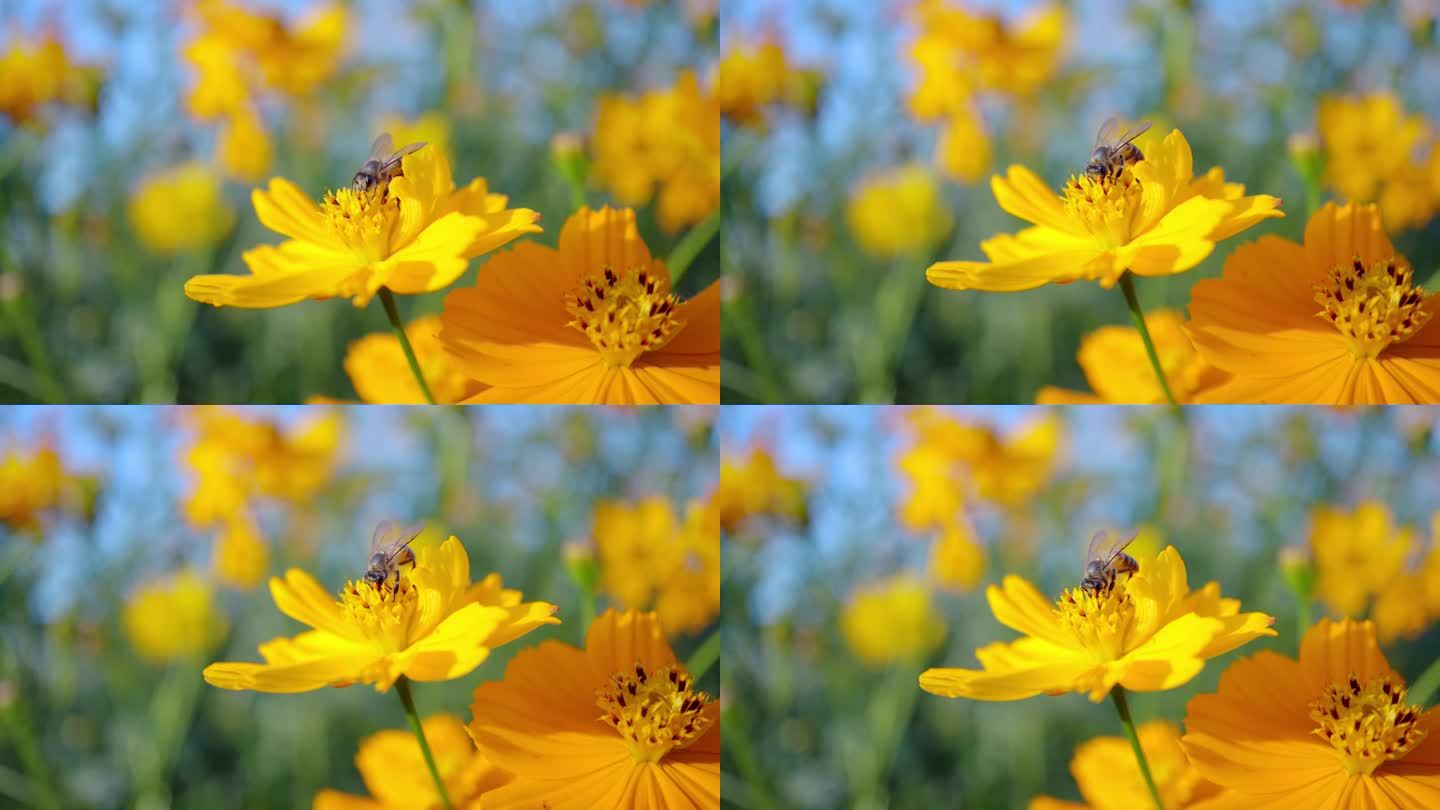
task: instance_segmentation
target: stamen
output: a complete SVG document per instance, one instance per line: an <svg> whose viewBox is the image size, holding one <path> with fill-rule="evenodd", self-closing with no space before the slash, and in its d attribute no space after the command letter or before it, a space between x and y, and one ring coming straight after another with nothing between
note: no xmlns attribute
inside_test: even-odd
<svg viewBox="0 0 1440 810"><path fill-rule="evenodd" d="M610 367L627 367L643 354L665 346L686 325L674 314L680 298L669 292L668 278L649 274L643 267L618 272L607 266L589 276L565 295L565 307L574 319L567 324L587 335Z"/></svg>
<svg viewBox="0 0 1440 810"><path fill-rule="evenodd" d="M1106 659L1113 660L1123 655L1135 613L1135 604L1126 591L1126 582L1113 578L1105 586L1092 594L1079 587L1065 589L1057 601L1056 611L1062 625L1072 632L1079 643Z"/></svg>
<svg viewBox="0 0 1440 810"><path fill-rule="evenodd" d="M400 218L399 200L389 194L387 188L374 188L358 193L347 187L326 193L321 205L321 210L340 241L353 251L373 261L381 261L389 256L392 233Z"/></svg>
<svg viewBox="0 0 1440 810"><path fill-rule="evenodd" d="M1064 202L1070 213L1082 221L1093 236L1106 248L1116 248L1129 242L1142 208L1141 183L1134 176L1128 165L1115 177L1094 177L1084 174L1072 176L1064 187Z"/></svg>
<svg viewBox="0 0 1440 810"><path fill-rule="evenodd" d="M1405 687L1395 674L1386 674L1362 684L1352 673L1346 682L1327 686L1320 698L1311 702L1309 716L1318 726L1311 732L1328 741L1340 755L1348 772L1352 774L1370 774L1384 762L1401 758L1420 743L1428 734L1427 730L1417 727L1419 707L1404 705Z"/></svg>
<svg viewBox="0 0 1440 810"><path fill-rule="evenodd" d="M1332 323L1349 340L1352 353L1359 358L1375 358L1390 345L1410 339L1429 321L1431 314L1423 309L1424 289L1414 283L1413 270L1407 261L1400 257L1382 259L1368 266L1357 256L1352 263L1335 266L1327 280L1314 286L1315 300L1322 307L1317 316Z"/></svg>
<svg viewBox="0 0 1440 810"><path fill-rule="evenodd" d="M711 720L702 712L710 700L706 693L692 691L693 681L682 666L667 667L649 674L638 662L632 671L622 671L611 676L608 684L597 692L597 704L602 711L599 719L616 730L625 739L633 757L640 762L657 762L672 750L685 748L699 738L709 726Z"/></svg>

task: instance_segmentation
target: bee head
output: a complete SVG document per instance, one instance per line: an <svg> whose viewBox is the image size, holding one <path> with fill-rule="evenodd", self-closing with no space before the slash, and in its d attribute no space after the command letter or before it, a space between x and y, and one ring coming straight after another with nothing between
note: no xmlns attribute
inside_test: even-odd
<svg viewBox="0 0 1440 810"><path fill-rule="evenodd" d="M387 578L386 572L382 569L372 568L365 573L363 578L373 586L378 588Z"/></svg>
<svg viewBox="0 0 1440 810"><path fill-rule="evenodd" d="M352 180L352 190L356 193L363 193L371 189L379 180L371 173L362 171L356 173Z"/></svg>

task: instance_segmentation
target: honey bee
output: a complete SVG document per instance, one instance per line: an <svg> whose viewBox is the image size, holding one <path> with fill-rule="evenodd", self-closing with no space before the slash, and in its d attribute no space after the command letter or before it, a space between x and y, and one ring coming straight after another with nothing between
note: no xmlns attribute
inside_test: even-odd
<svg viewBox="0 0 1440 810"><path fill-rule="evenodd" d="M387 132L379 135L372 144L369 156L352 179L352 190L358 194L377 187L383 193L393 178L402 176L401 159L425 146L427 142L415 142L394 150L391 135Z"/></svg>
<svg viewBox="0 0 1440 810"><path fill-rule="evenodd" d="M1094 534L1088 544L1084 574L1079 587L1093 596L1099 592L1113 587L1117 576L1122 573L1133 574L1140 569L1135 559L1123 551L1135 539L1137 534L1126 536L1113 532L1102 530Z"/></svg>
<svg viewBox="0 0 1440 810"><path fill-rule="evenodd" d="M400 566L415 563L415 554L408 546L424 529L423 525L406 527L387 520L377 525L371 539L368 566L363 579L377 588L393 574L396 587L400 580Z"/></svg>
<svg viewBox="0 0 1440 810"><path fill-rule="evenodd" d="M1098 130L1094 147L1085 171L1087 175L1095 179L1114 178L1119 176L1126 166L1132 165L1144 159L1143 152L1133 144L1133 140L1149 130L1151 124L1147 122L1137 123L1122 135L1117 136L1122 126L1119 120L1113 117L1106 120Z"/></svg>

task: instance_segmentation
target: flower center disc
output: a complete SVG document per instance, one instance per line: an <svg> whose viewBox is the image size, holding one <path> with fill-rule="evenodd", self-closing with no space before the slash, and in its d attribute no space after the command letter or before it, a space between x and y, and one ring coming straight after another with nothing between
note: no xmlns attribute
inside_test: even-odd
<svg viewBox="0 0 1440 810"><path fill-rule="evenodd" d="M398 199L388 194L388 189L375 187L363 192L356 192L347 187L326 193L321 208L333 231L348 248L372 261L381 261L389 256L392 231L400 216L400 207Z"/></svg>
<svg viewBox="0 0 1440 810"><path fill-rule="evenodd" d="M1124 583L1118 580L1092 593L1082 588L1067 588L1057 601L1057 611L1061 624L1072 632L1081 645L1092 651L1103 660L1116 660L1125 652L1127 637L1135 616L1135 604L1125 591Z"/></svg>
<svg viewBox="0 0 1440 810"><path fill-rule="evenodd" d="M341 592L341 606L353 625L359 627L366 637L381 644L387 651L396 652L408 646L411 626L417 613L418 593L403 573L397 586L392 576L377 587L367 580L349 581Z"/></svg>
<svg viewBox="0 0 1440 810"><path fill-rule="evenodd" d="M574 319L566 324L586 334L610 367L629 367L641 354L664 347L685 325L674 314L680 298L670 292L668 279L648 273L645 269L631 269L617 273L608 266L583 278L582 283L564 295L566 310Z"/></svg>
<svg viewBox="0 0 1440 810"><path fill-rule="evenodd" d="M1357 257L1351 265L1341 265L1332 270L1327 281L1314 285L1315 299L1322 307L1317 316L1330 322L1351 341L1351 351L1358 357L1374 358L1389 345L1409 339L1425 325L1432 315L1422 309L1424 290L1413 283L1413 269L1402 257L1387 258L1368 266Z"/></svg>
<svg viewBox="0 0 1440 810"><path fill-rule="evenodd" d="M668 667L649 674L638 662L632 672L624 671L612 675L608 684L597 692L597 704L602 710L601 720L616 730L625 739L633 757L639 762L656 762L673 749L687 747L704 733L711 721L702 712L709 699L706 693L692 691L693 682L683 667Z"/></svg>
<svg viewBox="0 0 1440 810"><path fill-rule="evenodd" d="M1118 176L1096 178L1086 174L1072 176L1064 187L1064 202L1069 213L1083 222L1088 230L1107 248L1117 247L1130 242L1135 222L1142 208L1141 185L1128 166Z"/></svg>
<svg viewBox="0 0 1440 810"><path fill-rule="evenodd" d="M1401 758L1425 738L1427 731L1416 726L1420 708L1404 704L1406 689L1395 675L1389 674L1373 679L1362 686L1352 673L1348 682L1327 687L1320 698L1311 702L1309 715L1319 726L1311 732L1329 741L1340 755L1350 774L1370 774L1384 762Z"/></svg>

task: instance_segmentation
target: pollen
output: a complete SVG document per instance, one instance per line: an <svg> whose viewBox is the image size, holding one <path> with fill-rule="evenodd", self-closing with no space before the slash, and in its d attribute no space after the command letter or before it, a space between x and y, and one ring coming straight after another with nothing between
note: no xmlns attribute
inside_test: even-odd
<svg viewBox="0 0 1440 810"><path fill-rule="evenodd" d="M1065 589L1058 600L1056 610L1061 624L1071 632L1079 644L1106 660L1119 659L1125 652L1129 633L1135 618L1135 603L1126 591L1126 583L1117 579L1105 587L1092 593L1078 587Z"/></svg>
<svg viewBox="0 0 1440 810"><path fill-rule="evenodd" d="M332 230L343 244L354 252L372 261L381 261L389 256L392 233L400 219L400 205L398 199L388 194L388 189L379 187L358 193L347 187L326 193L320 207Z"/></svg>
<svg viewBox="0 0 1440 810"><path fill-rule="evenodd" d="M1315 299L1322 307L1317 316L1332 323L1349 340L1352 353L1359 358L1374 358L1391 345L1411 338L1430 320L1431 314L1423 309L1424 289L1414 283L1413 268L1401 257L1386 258L1367 265L1357 255L1351 263L1335 267L1325 282L1315 285Z"/></svg>
<svg viewBox="0 0 1440 810"><path fill-rule="evenodd" d="M665 346L686 324L675 316L679 298L670 292L668 277L640 268L617 271L608 266L585 277L579 285L565 294L565 307L573 319L567 325L579 330L587 336L609 366L615 368L628 367L641 355Z"/></svg>
<svg viewBox="0 0 1440 810"><path fill-rule="evenodd" d="M1130 242L1142 209L1141 184L1128 166L1117 176L1094 177L1085 174L1072 176L1064 187L1064 202L1068 213L1083 224L1105 249L1115 248Z"/></svg>
<svg viewBox="0 0 1440 810"><path fill-rule="evenodd" d="M1352 673L1347 681L1328 686L1320 698L1311 702L1309 716L1318 724L1312 733L1328 741L1340 755L1346 769L1352 774L1369 775L1385 762L1402 758L1425 738L1428 731L1417 726L1420 707L1405 704L1406 688L1396 675L1386 674L1362 684Z"/></svg>
<svg viewBox="0 0 1440 810"><path fill-rule="evenodd" d="M632 668L612 675L605 687L597 691L597 704L602 712L599 719L616 730L625 740L636 762L656 762L675 749L684 749L704 734L711 721L703 712L710 699L706 693L693 691L694 683L684 666L667 667L651 672L638 663Z"/></svg>
<svg viewBox="0 0 1440 810"><path fill-rule="evenodd" d="M412 627L417 616L419 603L417 590L409 581L407 574L402 574L397 585L392 577L377 586L365 580L347 582L341 593L340 602L341 612L348 620L348 624L366 638L379 643L389 652L400 651L409 645Z"/></svg>

